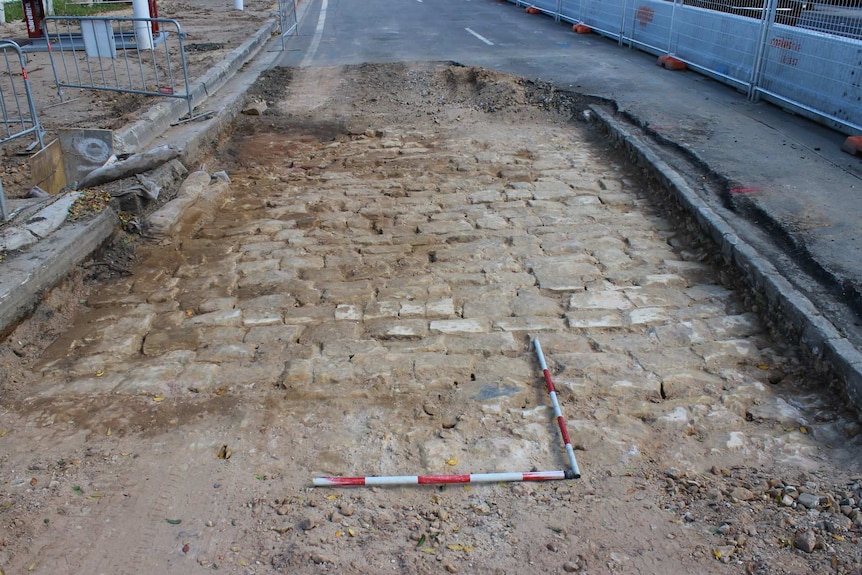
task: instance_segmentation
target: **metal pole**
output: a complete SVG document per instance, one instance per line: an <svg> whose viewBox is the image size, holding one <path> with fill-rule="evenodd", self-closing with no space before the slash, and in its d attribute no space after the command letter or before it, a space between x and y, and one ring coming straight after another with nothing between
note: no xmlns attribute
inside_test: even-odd
<svg viewBox="0 0 862 575"><path fill-rule="evenodd" d="M3 191L2 184L2 179L0 179L0 220L5 222L8 217L8 214L5 201L5 195Z"/></svg>
<svg viewBox="0 0 862 575"><path fill-rule="evenodd" d="M145 20L138 20L134 24L136 44L139 50L149 50L153 48L153 43L151 25L149 21ZM132 0L133 4L133 14L135 18L151 19L149 0Z"/></svg>
<svg viewBox="0 0 862 575"><path fill-rule="evenodd" d="M534 338L533 342L539 361L553 406L555 414L562 437L564 441L566 450L571 466L571 470L575 478L579 478L581 475L574 453L566 425L557 398L555 388L548 369L545 360L538 338Z"/></svg>

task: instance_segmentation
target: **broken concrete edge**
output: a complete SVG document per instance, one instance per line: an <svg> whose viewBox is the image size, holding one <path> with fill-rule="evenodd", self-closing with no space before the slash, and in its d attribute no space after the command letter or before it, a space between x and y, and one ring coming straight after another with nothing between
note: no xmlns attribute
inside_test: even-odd
<svg viewBox="0 0 862 575"><path fill-rule="evenodd" d="M272 19L266 22L251 38L235 49L218 65L212 68L189 88L193 106L199 106L236 74L239 69L253 59L265 47L277 25L276 20ZM114 133L114 153L132 153L142 150L160 134L170 128L171 124L186 113L188 105L185 99L173 98L154 105L136 122Z"/></svg>
<svg viewBox="0 0 862 575"><path fill-rule="evenodd" d="M840 381L842 391L857 411L862 411L862 355L834 324L822 315L811 301L780 274L777 269L754 248L735 233L729 223L715 211L691 188L680 174L658 156L647 143L607 111L599 106L594 105L590 108L607 131L642 162L678 200L681 206L700 226L704 233L715 241L726 261L742 272L748 286L764 297L768 306L777 310L800 338L800 343L810 355L812 362L823 368Z"/></svg>
<svg viewBox="0 0 862 575"><path fill-rule="evenodd" d="M119 220L116 212L108 208L89 220L67 224L29 250L17 255L8 256L3 265L3 280L0 284L0 337L5 338L18 323L31 313L42 300L43 292L49 290L69 275L72 269L86 259L112 236Z"/></svg>

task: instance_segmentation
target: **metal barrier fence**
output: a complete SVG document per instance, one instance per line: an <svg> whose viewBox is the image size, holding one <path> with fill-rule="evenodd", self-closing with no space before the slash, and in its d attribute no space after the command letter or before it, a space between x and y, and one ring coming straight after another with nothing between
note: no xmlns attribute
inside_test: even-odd
<svg viewBox="0 0 862 575"><path fill-rule="evenodd" d="M286 50L285 41L285 37L296 32L298 27L297 7L296 0L279 0L278 5L278 9L279 27L282 45L282 50Z"/></svg>
<svg viewBox="0 0 862 575"><path fill-rule="evenodd" d="M0 114L2 112L3 132L0 136L0 143L29 134L33 134L38 145L44 147L42 137L43 131L39 121L26 70L26 62L20 46L16 42L9 40L0 40L0 51L5 65L0 72Z"/></svg>
<svg viewBox="0 0 862 575"><path fill-rule="evenodd" d="M48 49L59 96L63 99L63 88L90 89L141 94L187 100L190 120L193 116L193 105L184 42L185 36L177 20L163 18L50 16L45 18L43 28L48 41Z"/></svg>
<svg viewBox="0 0 862 575"><path fill-rule="evenodd" d="M600 34L657 55L668 55L683 61L692 68L745 91L753 101L763 97L852 135L862 130L862 0L744 0L508 0L516 5L533 7L559 20L583 25Z"/></svg>

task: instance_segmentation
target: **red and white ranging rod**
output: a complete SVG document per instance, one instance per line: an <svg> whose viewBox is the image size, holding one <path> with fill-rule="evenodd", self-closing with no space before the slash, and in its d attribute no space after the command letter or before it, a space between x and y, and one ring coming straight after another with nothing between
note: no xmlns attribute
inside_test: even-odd
<svg viewBox="0 0 862 575"><path fill-rule="evenodd" d="M545 362L544 356L538 338L533 341L552 402L554 411L565 445L572 469L553 471L484 473L470 474L386 476L345 477L327 477L313 478L313 485L322 487L353 486L386 486L436 484L459 484L563 480L580 478L580 472L556 395L555 389Z"/></svg>

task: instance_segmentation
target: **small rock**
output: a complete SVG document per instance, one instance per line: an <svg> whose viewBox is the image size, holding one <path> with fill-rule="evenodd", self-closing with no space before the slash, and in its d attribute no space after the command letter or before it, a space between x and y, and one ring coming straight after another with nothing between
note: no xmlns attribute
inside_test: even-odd
<svg viewBox="0 0 862 575"><path fill-rule="evenodd" d="M376 513L372 519L373 524L378 527L389 525L395 522L395 518L392 513L386 510L382 510Z"/></svg>
<svg viewBox="0 0 862 575"><path fill-rule="evenodd" d="M546 548L550 551L553 552L557 552L558 548L555 543L551 542L550 542L546 544Z"/></svg>
<svg viewBox="0 0 862 575"><path fill-rule="evenodd" d="M458 568L454 565L450 563L446 563L445 566L446 571L450 573L456 573L458 572Z"/></svg>
<svg viewBox="0 0 862 575"><path fill-rule="evenodd" d="M307 531L313 529L317 526L317 522L313 518L307 517L300 521L299 526L303 531Z"/></svg>
<svg viewBox="0 0 862 575"><path fill-rule="evenodd" d="M448 521L450 517L448 511L441 509L442 510L438 510L437 514L439 519L442 521Z"/></svg>
<svg viewBox="0 0 862 575"><path fill-rule="evenodd" d="M323 564L327 563L330 564L334 564L335 560L334 558L319 552L314 552L311 556L312 561L317 564Z"/></svg>
<svg viewBox="0 0 862 575"><path fill-rule="evenodd" d="M803 532L797 533L793 540L793 546L807 553L811 553L816 547L816 536L812 529Z"/></svg>
<svg viewBox="0 0 862 575"><path fill-rule="evenodd" d="M355 509L353 505L349 503L342 503L339 508L339 511L343 516L348 517L354 515Z"/></svg>
<svg viewBox="0 0 862 575"><path fill-rule="evenodd" d="M287 514L291 511L290 510L289 506L285 505L279 507L276 511L277 515L282 516Z"/></svg>
<svg viewBox="0 0 862 575"><path fill-rule="evenodd" d="M579 563L574 561L568 561L563 564L563 570L568 573L572 573L577 572L580 568Z"/></svg>
<svg viewBox="0 0 862 575"><path fill-rule="evenodd" d="M740 501L749 501L755 499L757 495L750 490L743 487L736 487L731 491L730 496L734 499Z"/></svg>
<svg viewBox="0 0 862 575"><path fill-rule="evenodd" d="M794 505L795 501L790 495L785 494L781 499L780 504L783 506L787 507L791 507Z"/></svg>
<svg viewBox="0 0 862 575"><path fill-rule="evenodd" d="M243 114L248 115L253 115L258 116L267 110L267 105L265 101L256 100L248 103L242 111Z"/></svg>
<svg viewBox="0 0 862 575"><path fill-rule="evenodd" d="M820 498L817 496L810 493L801 493L797 499L797 503L809 509L813 509L819 506L820 502Z"/></svg>

